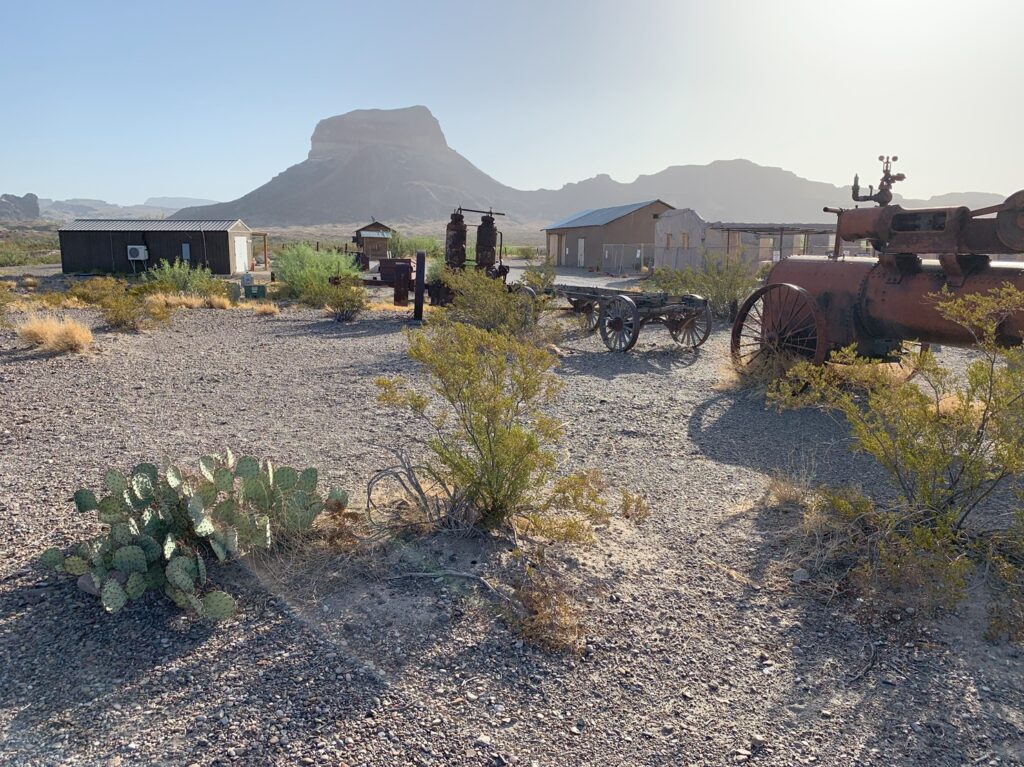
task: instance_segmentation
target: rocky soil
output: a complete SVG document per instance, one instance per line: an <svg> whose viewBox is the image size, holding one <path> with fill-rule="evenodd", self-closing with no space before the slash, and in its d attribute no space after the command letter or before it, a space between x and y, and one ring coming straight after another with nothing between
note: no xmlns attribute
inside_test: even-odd
<svg viewBox="0 0 1024 767"><path fill-rule="evenodd" d="M846 451L843 430L819 412L777 413L749 394L717 390L727 342L718 331L697 355L676 350L663 329L647 330L632 354L610 355L595 337L570 339L561 369L566 385L557 409L567 426L566 465L599 468L617 484L645 493L653 512L641 525L616 520L590 549L564 550L560 557L576 573L588 641L580 658L547 654L520 641L471 582L454 579L388 580L335 572L314 590L275 590L241 564L217 569L214 578L240 598L239 617L217 627L190 620L158 600L142 601L111 617L69 583L34 571L30 560L47 546L71 544L89 527L67 500L78 486L98 484L105 468L173 456L186 463L228 445L237 451L322 467L331 481L357 491L415 431L374 402L374 376L417 373L405 356L400 320L378 312L342 326L300 309L274 317L201 310L179 313L168 327L138 335L98 333L95 353L54 358L23 349L9 330L0 329L0 761L12 765L726 765L1001 765L1024 764L1024 697L1020 647L982 642L983 607L974 600L942 623L853 619L855 604L818 599L811 584L794 584L783 541L793 515L758 505L773 473L795 473L823 481L877 481L868 463ZM486 573L498 554L496 544L434 539L415 550L437 567Z"/></svg>

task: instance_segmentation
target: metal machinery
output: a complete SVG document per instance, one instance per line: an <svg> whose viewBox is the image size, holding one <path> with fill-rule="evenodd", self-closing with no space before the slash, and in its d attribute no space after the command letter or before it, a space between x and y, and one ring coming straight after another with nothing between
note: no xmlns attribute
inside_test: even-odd
<svg viewBox="0 0 1024 767"><path fill-rule="evenodd" d="M450 269L462 270L466 267L467 259L466 251L468 226L477 226L477 236L475 248L475 267L495 279L506 280L509 270L502 262L503 244L503 233L496 227L495 216L502 216L506 214L489 210L485 211L459 207L454 210L446 227L445 246L445 266ZM451 299L450 291L441 282L429 285L428 290L433 304L448 304ZM480 223L475 225L466 223L464 213L482 213Z"/></svg>
<svg viewBox="0 0 1024 767"><path fill-rule="evenodd" d="M862 195L855 175L853 201L876 201L878 207L845 209L824 208L838 216L835 247L830 256L792 256L777 263L768 274L765 285L750 295L740 308L732 329L732 355L739 364L748 365L780 353L807 358L820 365L831 352L856 343L859 355L898 362L907 341L962 346L972 345L973 337L963 328L941 317L931 296L946 287L954 296L982 292L1009 283L1024 291L1024 263L993 261L992 256L1024 253L1024 190L1011 195L1002 203L973 211L966 207L907 209L892 204L891 184L906 177L891 173L891 163L899 158L882 156L883 174L877 193L871 186L867 195ZM1008 345L1020 345L1024 336L1024 315L1009 316L1000 329L1000 341ZM841 256L841 243L869 239L878 258L849 258Z"/></svg>

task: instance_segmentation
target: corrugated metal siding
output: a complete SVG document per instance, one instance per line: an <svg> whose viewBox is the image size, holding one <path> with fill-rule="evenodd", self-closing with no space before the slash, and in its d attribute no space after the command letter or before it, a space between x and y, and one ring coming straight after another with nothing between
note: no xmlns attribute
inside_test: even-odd
<svg viewBox="0 0 1024 767"><path fill-rule="evenodd" d="M158 219L77 219L60 227L60 231L89 231L122 232L170 231L183 232L193 231L200 232L227 231L237 227L238 231L252 231L239 220L180 220Z"/></svg>

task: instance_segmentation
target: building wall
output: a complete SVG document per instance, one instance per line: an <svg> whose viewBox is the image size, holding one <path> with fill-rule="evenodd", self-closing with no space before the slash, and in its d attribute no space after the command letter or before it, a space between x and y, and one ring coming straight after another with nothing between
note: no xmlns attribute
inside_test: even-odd
<svg viewBox="0 0 1024 767"><path fill-rule="evenodd" d="M658 201L602 226L574 227L547 231L549 253L553 252L551 248L558 248L558 265L578 266L578 240L584 240L584 267L603 269L607 266L604 256L604 244L635 245L655 243L655 214L661 214L672 209L666 204Z"/></svg>
<svg viewBox="0 0 1024 767"><path fill-rule="evenodd" d="M237 231L189 232L182 231L154 232L65 231L59 231L62 267L64 273L77 273L98 271L129 274L155 266L163 259L172 262L182 259L182 244L189 244L192 265L208 266L215 274L232 274L234 259L234 234L249 236L246 230ZM149 261L132 263L127 257L127 248L131 245L146 245L149 252Z"/></svg>

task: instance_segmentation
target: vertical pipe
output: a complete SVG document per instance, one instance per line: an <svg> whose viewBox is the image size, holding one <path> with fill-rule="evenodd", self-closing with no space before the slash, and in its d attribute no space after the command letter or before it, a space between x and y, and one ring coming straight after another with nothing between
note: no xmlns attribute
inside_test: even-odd
<svg viewBox="0 0 1024 767"><path fill-rule="evenodd" d="M414 320L418 322L422 322L423 316L424 295L425 283L425 265L426 255L425 251L416 251L416 258L415 292L414 299Z"/></svg>

